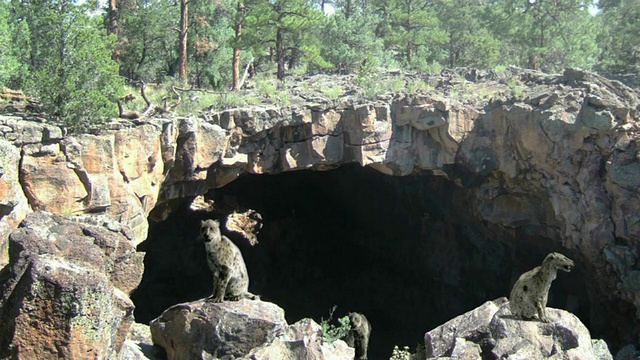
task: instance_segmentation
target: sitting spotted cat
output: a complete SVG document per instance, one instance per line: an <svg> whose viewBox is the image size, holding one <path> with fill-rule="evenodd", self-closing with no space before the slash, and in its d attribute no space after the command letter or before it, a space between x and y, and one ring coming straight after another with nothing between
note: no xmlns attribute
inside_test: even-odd
<svg viewBox="0 0 640 360"><path fill-rule="evenodd" d="M550 322L545 310L548 298L548 294L552 281L556 279L558 269L569 273L574 265L572 260L559 253L550 253L544 260L542 265L522 274L516 282L511 292L509 299L509 305L512 315L519 319L528 320L533 319L537 316L540 321L546 322Z"/></svg>
<svg viewBox="0 0 640 360"><path fill-rule="evenodd" d="M243 298L255 299L258 297L248 292L249 281L247 269L241 253L238 247L229 239L220 233L220 224L218 220L206 220L201 222L201 227L200 232L204 242L207 258L207 263L213 274L214 290L213 295L206 300L219 303L225 300L237 301Z"/></svg>

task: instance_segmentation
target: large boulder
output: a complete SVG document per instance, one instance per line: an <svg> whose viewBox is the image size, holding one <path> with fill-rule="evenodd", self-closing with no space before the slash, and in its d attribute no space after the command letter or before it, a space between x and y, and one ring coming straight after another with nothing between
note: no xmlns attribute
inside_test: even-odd
<svg viewBox="0 0 640 360"><path fill-rule="evenodd" d="M354 356L354 350L341 340L330 343L323 338L321 327L311 319L303 319L292 325L287 325L283 310L273 303L243 299L236 302L213 303L203 300L175 305L166 310L163 314L151 322L150 326L153 343L165 348L168 360L192 360L206 358L226 359L275 360L291 359L300 360L310 359L319 360L351 360ZM132 343L125 344L132 349L127 349L128 359L146 359L135 354L142 354L143 342L138 342L138 348Z"/></svg>
<svg viewBox="0 0 640 360"><path fill-rule="evenodd" d="M338 340L331 343L327 342L322 336L321 327L313 319L305 318L289 326L273 341L253 350L244 358L252 360L280 360L284 359L299 360L350 360L354 358L355 352L354 348L350 347L342 340Z"/></svg>
<svg viewBox="0 0 640 360"><path fill-rule="evenodd" d="M425 350L427 358L455 357L460 358L479 358L484 357L506 359L599 359L611 357L605 346L598 342L598 353L594 351L589 331L575 315L563 310L547 308L547 313L551 320L548 324L538 321L525 321L514 318L509 312L507 298L501 298L487 302L475 309L457 317L425 334Z"/></svg>
<svg viewBox="0 0 640 360"><path fill-rule="evenodd" d="M128 296L137 286L141 279L143 269L142 254L136 252L129 239L122 234L102 227L69 220L61 216L38 212L30 214L9 237L9 265L3 269L0 275L1 292L0 303L0 358L50 359L67 358L85 358L106 359L115 356L124 341L133 320L133 304Z"/></svg>
<svg viewBox="0 0 640 360"><path fill-rule="evenodd" d="M283 310L274 304L266 302L243 299L239 301L218 303L209 302L204 300L174 305L152 321L150 325L153 343L165 349L169 360L186 360L212 357L224 359L232 359L239 358L247 354L254 348L275 339L276 335L285 329L287 325Z"/></svg>

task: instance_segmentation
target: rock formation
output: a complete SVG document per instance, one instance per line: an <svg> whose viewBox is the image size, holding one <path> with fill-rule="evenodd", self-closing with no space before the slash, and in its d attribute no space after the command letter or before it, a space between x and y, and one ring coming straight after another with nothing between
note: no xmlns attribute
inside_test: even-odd
<svg viewBox="0 0 640 360"><path fill-rule="evenodd" d="M169 360L210 358L231 359L245 358L254 360L283 359L352 359L355 351L339 340L331 344L323 342L320 326L310 319L303 319L292 325L287 325L283 310L274 304L266 302L243 299L237 302L212 303L201 300L196 302L176 305L168 309L159 317L151 322L151 331L153 342L165 349Z"/></svg>
<svg viewBox="0 0 640 360"><path fill-rule="evenodd" d="M501 298L496 300L487 302L479 307L448 322L430 331L425 334L425 353L427 358L441 358L445 357L465 359L487 358L506 359L545 359L549 358L594 360L599 359L594 351L589 331L573 314L557 309L547 309L552 322L526 321L516 319L509 314L507 298Z"/></svg>
<svg viewBox="0 0 640 360"><path fill-rule="evenodd" d="M0 311L0 358L109 358L114 356L122 345L133 321L133 304L129 298L130 293L136 288L142 276L142 254L135 251L130 240L119 231L68 220L60 216L37 212L28 215L19 229L15 230L9 238L10 262L0 275L1 282Z"/></svg>
<svg viewBox="0 0 640 360"><path fill-rule="evenodd" d="M109 334L119 334L120 325L131 321L127 294L136 286L140 275L130 276L109 258L120 251L130 252L147 237L148 219L162 220L172 211L176 201L192 198L232 182L242 173L269 174L303 169L326 170L353 162L398 177L426 169L472 191L471 211L489 226L509 231L525 224L534 235L557 240L584 267L595 311L606 312L620 342L637 342L635 331L640 320L629 315L640 313L640 272L637 267L640 232L639 210L640 163L638 159L639 105L637 93L619 82L572 69L559 76L511 69L504 72L461 69L416 78L431 86L430 91L386 93L374 100L358 97L351 77L338 78L347 95L333 101L321 96L293 96L289 107L264 106L225 110L206 110L193 117L174 117L112 122L88 134L69 134L56 125L22 120L16 116L0 116L0 265L9 264L3 271L3 294L2 319L21 313L18 309L35 306L25 294L47 291L48 309L63 312L60 322L79 318L75 314L94 311L113 311L95 318L110 319ZM56 249L53 238L35 228L27 214L43 211L83 220L67 231L94 249L80 255L72 243ZM29 329L29 321L17 316L15 324L2 327L2 350L23 351L20 342L7 344L21 325ZM123 337L96 333L96 354L111 354L121 345ZM88 283L103 292L104 306L85 307L84 289ZM50 353L76 352L74 326L70 333L58 334L65 345ZM46 246L21 250L22 237L39 236ZM42 225L48 229L67 228L67 220L53 216ZM55 298L68 292L58 277L68 279L73 289L69 301ZM119 237L117 249L101 240L107 234ZM82 266L74 262L84 256L97 256L101 261L82 260ZM26 216L26 221L8 241L8 236ZM53 284L53 288L37 286L42 281ZM81 266L91 270L84 272L75 271Z"/></svg>

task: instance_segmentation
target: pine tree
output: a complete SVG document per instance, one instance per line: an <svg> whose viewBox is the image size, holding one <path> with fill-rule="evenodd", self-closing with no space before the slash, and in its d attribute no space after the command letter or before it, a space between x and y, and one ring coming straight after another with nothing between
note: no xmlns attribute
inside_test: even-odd
<svg viewBox="0 0 640 360"><path fill-rule="evenodd" d="M249 46L257 52L263 51L265 46L271 47L275 54L275 59L277 66L277 79L284 79L287 58L291 65L303 58L312 63L325 65L319 54L319 47L311 29L318 27L325 18L321 11L315 9L303 0L251 0L244 3L247 10L245 30L243 37L246 42L245 46Z"/></svg>
<svg viewBox="0 0 640 360"><path fill-rule="evenodd" d="M640 0L602 0L598 3L602 11L598 15L603 30L598 41L600 46L603 50L600 60L605 67L612 67L622 69L640 65Z"/></svg>
<svg viewBox="0 0 640 360"><path fill-rule="evenodd" d="M148 82L163 82L167 76L174 76L177 72L177 38L173 29L177 29L179 18L179 6L164 0L140 0L138 1L128 1L120 5L119 14L119 29L121 41L118 46L120 53L120 74L125 77L136 80L141 79Z"/></svg>
<svg viewBox="0 0 640 360"><path fill-rule="evenodd" d="M461 66L486 67L496 65L500 60L499 49L501 44L488 30L484 22L483 13L486 5L477 0L439 0L435 2L434 7L438 15L440 27L445 34L445 40L443 44L443 49L447 56L446 62L450 68ZM433 59L439 61L441 59Z"/></svg>
<svg viewBox="0 0 640 360"><path fill-rule="evenodd" d="M443 41L444 36L443 32L439 29L439 22L433 7L433 0L377 0L373 3L377 13L381 19L377 29L377 34L384 39L386 48L402 56L409 66L413 61L415 53L422 48L433 48Z"/></svg>
<svg viewBox="0 0 640 360"><path fill-rule="evenodd" d="M376 17L373 15L366 16L360 12L355 12L351 9L351 14L348 18L342 9L330 18L322 29L321 34L322 41L321 56L341 73L348 73L353 71L368 63L371 65L378 63L382 55L384 45L382 39L375 37L375 31Z"/></svg>

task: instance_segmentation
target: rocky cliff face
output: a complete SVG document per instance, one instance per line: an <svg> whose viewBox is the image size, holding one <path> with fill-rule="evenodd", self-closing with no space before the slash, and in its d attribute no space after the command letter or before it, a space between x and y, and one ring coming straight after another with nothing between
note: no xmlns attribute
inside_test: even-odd
<svg viewBox="0 0 640 360"><path fill-rule="evenodd" d="M192 117L154 118L135 123L119 121L91 134L66 135L58 126L24 121L13 116L0 116L0 264L19 261L8 257L7 235L32 211L46 211L104 226L125 235L134 247L146 239L150 220L164 221L181 201L230 184L243 174L273 174L305 169L323 171L353 162L391 176L404 176L426 171L449 180L466 191L468 213L490 233L513 233L526 228L527 238L545 238L561 245L583 267L593 312L602 308L610 317L593 316L592 326L615 319L626 319L606 326L618 329L616 342L635 342L640 306L640 272L638 265L640 159L638 153L640 107L637 93L620 83L579 71L567 70L562 76L523 71L494 72L472 70L446 73L420 79L433 86L431 90L414 93L387 94L370 101L349 94L350 78L339 79L347 95L333 100L320 96L297 95L289 107L269 106L202 112Z"/></svg>

